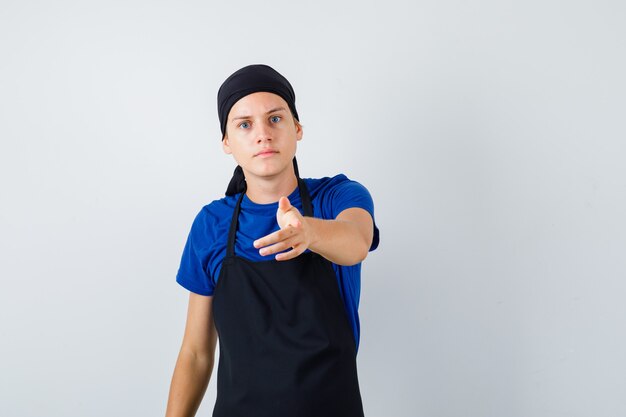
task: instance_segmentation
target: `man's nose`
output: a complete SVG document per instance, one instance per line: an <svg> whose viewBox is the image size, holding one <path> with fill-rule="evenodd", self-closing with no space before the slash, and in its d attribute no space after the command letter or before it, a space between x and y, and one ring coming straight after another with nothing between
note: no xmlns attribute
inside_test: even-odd
<svg viewBox="0 0 626 417"><path fill-rule="evenodd" d="M271 135L271 131L270 127L265 124L258 124L257 127L257 142L260 142L272 139Z"/></svg>

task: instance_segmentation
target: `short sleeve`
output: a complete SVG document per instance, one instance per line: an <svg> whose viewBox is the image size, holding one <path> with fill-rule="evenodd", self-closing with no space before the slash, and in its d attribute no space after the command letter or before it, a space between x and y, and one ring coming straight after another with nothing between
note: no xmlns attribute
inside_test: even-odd
<svg viewBox="0 0 626 417"><path fill-rule="evenodd" d="M332 218L336 218L343 210L355 207L361 208L369 212L372 217L374 230L372 243L369 251L373 251L378 247L379 241L379 231L375 221L374 212L374 204L370 193L363 185L356 181L350 180L346 180L338 184L330 189L330 197L329 201Z"/></svg>
<svg viewBox="0 0 626 417"><path fill-rule="evenodd" d="M193 223L183 251L179 268L177 273L176 280L183 287L192 292L205 296L209 296L213 295L215 285L207 271L208 255L205 249L207 232L206 227L206 222L201 211L196 217Z"/></svg>

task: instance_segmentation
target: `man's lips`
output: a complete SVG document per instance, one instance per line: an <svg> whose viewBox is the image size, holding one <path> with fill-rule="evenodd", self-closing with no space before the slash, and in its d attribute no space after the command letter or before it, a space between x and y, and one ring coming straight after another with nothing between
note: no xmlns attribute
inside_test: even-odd
<svg viewBox="0 0 626 417"><path fill-rule="evenodd" d="M277 151L270 149L266 149L254 155L257 156L268 155L270 154L277 153Z"/></svg>

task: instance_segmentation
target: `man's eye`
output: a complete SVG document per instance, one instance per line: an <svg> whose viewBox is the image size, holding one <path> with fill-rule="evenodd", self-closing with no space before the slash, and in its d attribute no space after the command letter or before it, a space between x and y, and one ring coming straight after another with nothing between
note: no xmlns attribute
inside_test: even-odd
<svg viewBox="0 0 626 417"><path fill-rule="evenodd" d="M272 116L270 120L274 123L276 123L280 121L281 120L281 116Z"/></svg>
<svg viewBox="0 0 626 417"><path fill-rule="evenodd" d="M244 122L240 123L239 127L245 129L249 128L249 126L250 126L248 122Z"/></svg>

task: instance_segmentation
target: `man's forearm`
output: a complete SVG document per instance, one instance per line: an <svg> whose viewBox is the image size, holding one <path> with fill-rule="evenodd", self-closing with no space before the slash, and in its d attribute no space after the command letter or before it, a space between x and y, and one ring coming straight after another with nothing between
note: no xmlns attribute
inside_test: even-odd
<svg viewBox="0 0 626 417"><path fill-rule="evenodd" d="M214 361L213 358L200 358L189 352L181 351L178 358L172 380L169 395L166 413L166 417L190 417L195 415L206 391L213 368Z"/></svg>
<svg viewBox="0 0 626 417"><path fill-rule="evenodd" d="M335 264L349 266L359 263L365 259L369 250L369 243L365 240L358 227L358 225L353 222L341 220L327 220L305 216L304 221L308 223L311 231L311 243L308 249L321 255Z"/></svg>

